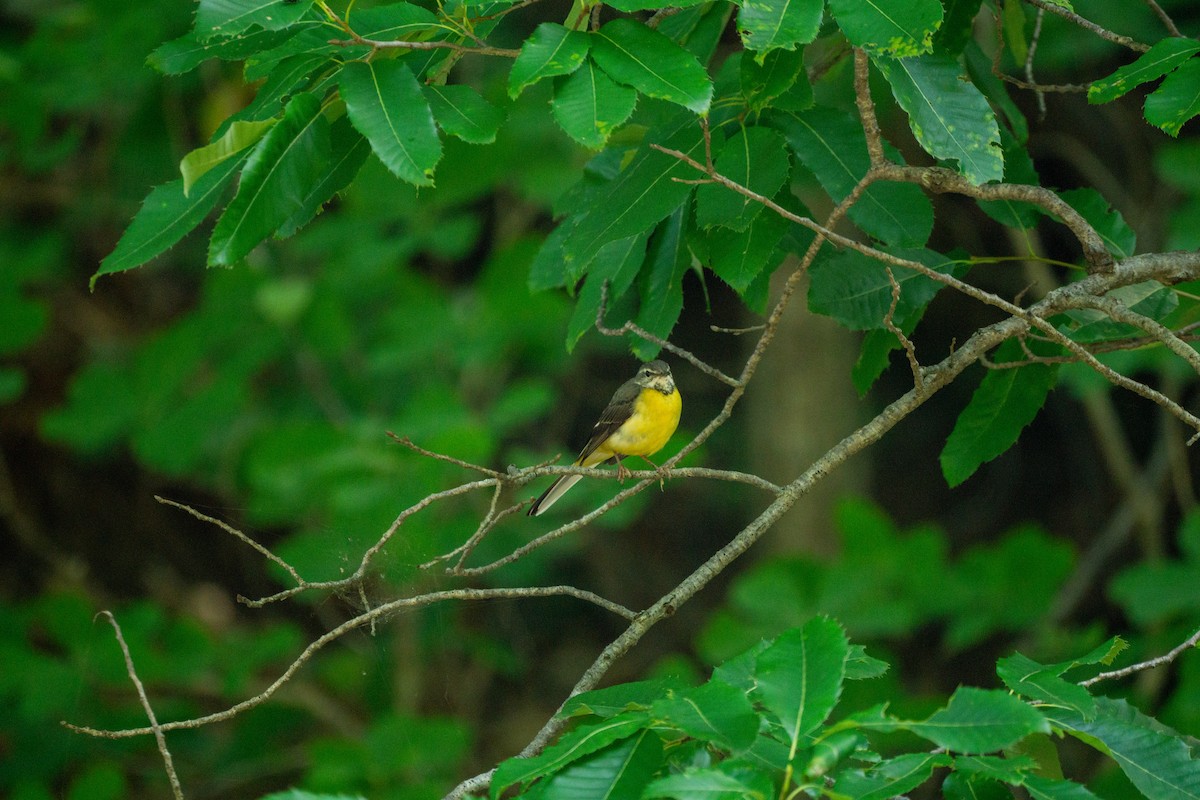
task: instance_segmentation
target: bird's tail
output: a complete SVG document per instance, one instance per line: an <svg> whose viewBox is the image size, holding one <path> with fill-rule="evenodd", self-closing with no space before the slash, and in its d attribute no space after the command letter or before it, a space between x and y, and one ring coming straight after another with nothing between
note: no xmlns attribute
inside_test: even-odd
<svg viewBox="0 0 1200 800"><path fill-rule="evenodd" d="M563 475L554 481L541 496L536 499L527 513L531 516L538 516L549 508L577 482L581 479L582 475Z"/></svg>

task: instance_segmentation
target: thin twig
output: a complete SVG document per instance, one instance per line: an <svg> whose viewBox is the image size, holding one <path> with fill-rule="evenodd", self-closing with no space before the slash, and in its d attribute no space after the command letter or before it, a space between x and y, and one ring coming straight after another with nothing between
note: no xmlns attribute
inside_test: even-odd
<svg viewBox="0 0 1200 800"><path fill-rule="evenodd" d="M1162 8L1156 0L1146 0L1147 5L1153 10L1163 23L1167 29L1169 34L1174 37L1180 37L1183 35L1178 28L1171 17Z"/></svg>
<svg viewBox="0 0 1200 800"><path fill-rule="evenodd" d="M437 460L452 464L496 478L503 478L505 474L501 472L468 462L449 455L428 450L415 444L406 436L401 436L386 430L386 435L402 445L421 455Z"/></svg>
<svg viewBox="0 0 1200 800"><path fill-rule="evenodd" d="M883 320L885 327L898 339L906 354L914 380L914 385L920 393L924 389L924 381L921 367L916 354L915 346L894 321L894 315L901 296L901 288L899 283L895 278L890 266L885 266L885 270L891 286L891 301L888 311Z"/></svg>
<svg viewBox="0 0 1200 800"><path fill-rule="evenodd" d="M598 332L605 336L618 337L628 332L648 341L686 360L702 372L730 386L738 386L738 381L717 368L710 365L689 351L674 344L642 328L632 321L627 321L618 328L608 328L604 320L608 302L608 282L606 279L601 286L600 302L597 311L595 326Z"/></svg>
<svg viewBox="0 0 1200 800"><path fill-rule="evenodd" d="M150 730L153 734L174 796L178 800L184 800L184 794L173 763L173 759L165 741L164 728L159 723L150 703L143 684L137 674L130 651L120 626L112 613L106 610L100 612L98 616L104 616L113 627L116 640L122 652L128 677L134 686L142 706L150 723Z"/></svg>
<svg viewBox="0 0 1200 800"><path fill-rule="evenodd" d="M1062 17L1106 40L1138 52L1145 52L1149 50L1149 46L1141 43L1127 36L1114 33L1068 9L1048 0L1024 0L1029 4Z"/></svg>
<svg viewBox="0 0 1200 800"><path fill-rule="evenodd" d="M1034 29L1027 50L1024 68L1026 79L1030 85L1036 85L1033 73L1033 63L1040 39L1045 10L1039 7L1036 16ZM1046 113L1046 106L1045 93L1038 89L1034 89L1039 115L1038 120L1044 120Z"/></svg>
<svg viewBox="0 0 1200 800"><path fill-rule="evenodd" d="M199 520L216 526L243 542L272 562L284 569L297 584L301 584L305 581L290 564L250 537L221 520L202 513L188 505L165 498L155 494L153 499L162 504L179 509Z"/></svg>
<svg viewBox="0 0 1200 800"><path fill-rule="evenodd" d="M366 38L355 35L352 39L329 39L329 44L345 47L354 46L369 46L376 49L400 49L423 50L447 49L460 54L470 54L515 58L520 54L520 50L493 47L485 45L473 47L454 42L439 40L432 41L376 40Z"/></svg>
<svg viewBox="0 0 1200 800"><path fill-rule="evenodd" d="M1200 628L1186 640L1164 655L1141 662L1116 670L1101 673L1089 679L1078 682L1082 686L1090 686L1100 681L1121 678L1149 669L1170 663L1185 651L1200 645Z"/></svg>
<svg viewBox="0 0 1200 800"><path fill-rule="evenodd" d="M194 718L158 724L152 727L131 728L115 730L99 729L62 722L64 726L73 731L101 738L115 739L137 737L160 731L165 732L184 729L193 729L228 720L265 702L283 686L322 648L352 631L372 624L376 621L403 610L422 607L444 601L479 601L567 596L586 601L628 620L634 620L639 615L624 606L589 591L570 586L485 588L439 591L408 598L403 598L384 603L356 616L332 629L310 643L292 662L284 672L263 691L222 711Z"/></svg>

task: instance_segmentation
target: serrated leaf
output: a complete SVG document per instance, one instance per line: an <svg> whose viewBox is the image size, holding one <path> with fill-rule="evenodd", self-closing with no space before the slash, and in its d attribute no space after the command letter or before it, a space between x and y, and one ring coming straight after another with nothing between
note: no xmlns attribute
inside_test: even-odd
<svg viewBox="0 0 1200 800"><path fill-rule="evenodd" d="M1034 800L1100 800L1097 796L1084 786L1068 780L1060 780L1047 778L1035 775L1028 775L1022 784Z"/></svg>
<svg viewBox="0 0 1200 800"><path fill-rule="evenodd" d="M261 139L270 128L274 126L277 120L272 119L260 121L234 121L218 140L190 152L181 160L180 169L184 184L184 194L188 194L192 185L208 171Z"/></svg>
<svg viewBox="0 0 1200 800"><path fill-rule="evenodd" d="M1110 253L1117 259L1124 259L1134 254L1136 247L1136 233L1124 220L1120 212L1112 208L1104 197L1096 190L1089 187L1060 192L1059 196L1070 205L1093 226L1101 237Z"/></svg>
<svg viewBox="0 0 1200 800"><path fill-rule="evenodd" d="M612 717L630 710L648 710L655 701L665 696L671 690L684 688L678 682L670 679L657 679L618 684L601 689L588 691L571 697L564 703L559 715L566 718L584 716Z"/></svg>
<svg viewBox="0 0 1200 800"><path fill-rule="evenodd" d="M790 170L785 140L777 131L762 126L741 129L727 140L715 156L714 165L717 172L741 186L765 197L774 197L787 180ZM720 225L737 230L745 230L764 208L762 204L720 184L712 183L698 187L696 195L696 224L701 227Z"/></svg>
<svg viewBox="0 0 1200 800"><path fill-rule="evenodd" d="M563 248L573 229L571 225L563 223L554 228L540 247L531 264L527 284L529 291L533 293L565 286L567 281L565 263L563 256Z"/></svg>
<svg viewBox="0 0 1200 800"><path fill-rule="evenodd" d="M649 143L658 143L667 148L683 152L694 158L703 158L703 141L698 127L689 115L687 120L648 131L645 141L630 163L591 198L563 246L563 257L570 271L577 271L574 263L586 265L600 247L609 242L638 234L650 229L683 205L692 192L692 187L675 181L675 177L691 178L695 171L678 159L649 147Z"/></svg>
<svg viewBox="0 0 1200 800"><path fill-rule="evenodd" d="M242 60L255 53L276 46L294 35L293 31L276 31L257 29L238 34L228 38L222 37L202 41L192 32L158 46L147 58L147 63L164 74L171 75L185 74L209 59L216 58L224 60Z"/></svg>
<svg viewBox="0 0 1200 800"><path fill-rule="evenodd" d="M204 219L216 205L222 194L245 159L245 155L225 162L205 174L192 189L190 195L184 193L182 179L155 187L150 193L111 253L105 257L90 282L92 289L100 276L134 268L142 265L169 249Z"/></svg>
<svg viewBox="0 0 1200 800"><path fill-rule="evenodd" d="M599 149L603 147L614 130L629 118L637 103L637 90L616 83L588 59L583 65L557 86L552 103L552 112L559 125L572 139L591 149Z"/></svg>
<svg viewBox="0 0 1200 800"><path fill-rule="evenodd" d="M814 40L819 31L824 7L823 0L790 0L786 2L773 2L769 0L742 0L738 14L738 30L745 49L762 54L777 49L794 50L797 44L806 44Z"/></svg>
<svg viewBox="0 0 1200 800"><path fill-rule="evenodd" d="M312 0L200 0L196 13L195 32L198 39L205 39L215 36L229 36L242 32L255 25L267 30L278 30L289 26L299 21L312 5Z"/></svg>
<svg viewBox="0 0 1200 800"><path fill-rule="evenodd" d="M1098 715L1092 720L1085 720L1074 711L1050 709L1046 712L1054 723L1111 757L1134 785L1150 800L1197 800L1200 796L1200 763L1179 735L1145 715L1123 700L1096 697Z"/></svg>
<svg viewBox="0 0 1200 800"><path fill-rule="evenodd" d="M627 798L639 797L653 775L662 764L663 747L661 739L652 731L643 730L626 739L614 743L582 759L573 762L549 778L539 796L543 800L586 800L592 798Z"/></svg>
<svg viewBox="0 0 1200 800"><path fill-rule="evenodd" d="M374 152L394 175L417 186L433 185L432 174L443 152L431 110L414 75L407 65L397 60L382 61L349 63L343 68L340 79L340 88L351 122L369 141Z"/></svg>
<svg viewBox="0 0 1200 800"><path fill-rule="evenodd" d="M1028 772L1037 768L1037 761L1027 756L1004 757L984 755L956 756L953 766L955 771L980 776L1007 783L1020 784Z"/></svg>
<svg viewBox="0 0 1200 800"><path fill-rule="evenodd" d="M997 674L1010 689L1029 698L1053 705L1063 706L1075 710L1086 720L1095 716L1095 701L1085 688L1060 677L1060 671L1038 663L1019 653L997 661Z"/></svg>
<svg viewBox="0 0 1200 800"><path fill-rule="evenodd" d="M960 172L973 184L978 185L1003 178L1003 157L998 126L989 104L975 85L965 78L957 61L947 55L931 54L900 59L876 58L874 62L891 86L894 97L908 115L910 127L923 148L933 157L958 162Z"/></svg>
<svg viewBox="0 0 1200 800"><path fill-rule="evenodd" d="M515 99L526 88L547 77L571 74L583 64L590 46L590 40L586 33L570 30L557 23L548 22L540 24L524 43L509 73L508 94Z"/></svg>
<svg viewBox="0 0 1200 800"><path fill-rule="evenodd" d="M727 750L735 752L749 748L753 744L759 729L759 719L744 691L719 680L711 680L701 686L673 692L653 704L651 712L656 721L679 730L690 737L715 744Z"/></svg>
<svg viewBox="0 0 1200 800"><path fill-rule="evenodd" d="M1107 293L1106 297L1115 300L1130 311L1156 321L1161 320L1176 310L1179 304L1179 294L1153 279L1136 284L1120 287ZM1066 312L1062 315L1071 321L1058 327L1077 342L1090 343L1143 335L1145 331L1135 326L1115 321L1102 311L1093 309L1079 309Z"/></svg>
<svg viewBox="0 0 1200 800"><path fill-rule="evenodd" d="M833 790L839 796L852 797L856 800L887 800L905 794L928 780L935 768L948 766L953 761L947 754L912 753L885 760L865 771L847 770L839 774Z"/></svg>
<svg viewBox="0 0 1200 800"><path fill-rule="evenodd" d="M887 2L883 0L829 0L830 13L852 44L877 54L899 58L921 54L932 50L932 36L940 26L943 16L942 4L937 0L907 0L901 3Z"/></svg>
<svg viewBox="0 0 1200 800"><path fill-rule="evenodd" d="M527 783L537 778L557 773L572 763L600 750L617 741L631 737L646 726L646 715L640 712L629 712L593 725L580 726L565 734L555 743L536 756L529 758L511 758L499 764L492 778L489 796L495 800L510 786Z"/></svg>
<svg viewBox="0 0 1200 800"><path fill-rule="evenodd" d="M845 198L869 169L869 158L860 124L844 112L815 107L801 112L775 110L765 115L765 119L784 134L797 158L812 172L835 203ZM928 240L933 224L933 209L928 197L916 185L876 182L867 189L849 211L850 217L864 232L891 245L921 246Z"/></svg>
<svg viewBox="0 0 1200 800"><path fill-rule="evenodd" d="M615 81L635 88L643 94L681 105L699 114L707 112L713 91L712 84L705 69L695 57L666 36L632 19L620 18L607 23L592 35L591 54L596 63Z"/></svg>
<svg viewBox="0 0 1200 800"><path fill-rule="evenodd" d="M680 207L663 221L651 237L644 266L639 275L640 279L639 293L640 303L636 320L639 327L667 340L683 308L682 283L683 276L690 265L690 255L684 234L685 207ZM644 362L658 356L660 346L636 337L632 345L633 353Z"/></svg>
<svg viewBox="0 0 1200 800"><path fill-rule="evenodd" d="M588 266L586 280L577 300L568 328L566 347L570 353L583 335L595 325L604 287L606 283L610 309L629 290L638 274L646 255L647 231L635 236L609 243L602 247ZM619 325L619 321L609 320L608 325Z"/></svg>
<svg viewBox="0 0 1200 800"><path fill-rule="evenodd" d="M710 266L714 273L740 294L744 294L757 278L764 272L778 266L780 258L774 258L778 247L791 225L790 221L773 211L769 211L756 217L743 231L722 227L713 228L708 235Z"/></svg>
<svg viewBox="0 0 1200 800"><path fill-rule="evenodd" d="M936 51L951 54L961 53L968 42L973 39L974 21L981 7L981 0L944 0L944 18L934 38L934 47Z"/></svg>
<svg viewBox="0 0 1200 800"><path fill-rule="evenodd" d="M828 618L815 617L802 627L781 634L771 645L759 654L756 663L757 692L766 708L778 719L791 741L796 742L813 731L828 717L840 696L850 646L840 625Z"/></svg>
<svg viewBox="0 0 1200 800"><path fill-rule="evenodd" d="M1120 97L1138 86L1167 74L1189 59L1193 55L1200 51L1200 43L1193 39L1180 37L1167 37L1156 43L1133 62L1119 68L1107 77L1093 81L1088 88L1088 102L1094 104L1107 103Z"/></svg>
<svg viewBox="0 0 1200 800"><path fill-rule="evenodd" d="M749 57L740 58L740 90L749 107L755 111L759 111L776 98L781 96L800 80L807 84L807 76L803 69L803 49L791 50L777 49L765 54L761 60Z"/></svg>
<svg viewBox="0 0 1200 800"><path fill-rule="evenodd" d="M1005 691L960 687L952 696L947 706L921 722L905 723L904 728L947 749L964 754L985 753L1005 749L1031 733L1048 733L1049 725L1043 714Z"/></svg>
<svg viewBox="0 0 1200 800"><path fill-rule="evenodd" d="M949 487L957 486L971 476L980 466L1004 453L1015 443L1021 432L1039 412L1056 380L1057 370L1051 365L1034 363L1014 368L990 369L965 409L961 412L940 456L942 470ZM1020 352L1014 343L1006 343L996 357L998 363L1020 359Z"/></svg>
<svg viewBox="0 0 1200 800"><path fill-rule="evenodd" d="M277 230L276 235L281 238L288 238L314 218L331 198L351 183L361 168L370 152L370 145L362 135L355 130L346 117L341 117L330 126L330 157L319 180L312 184L300 206L284 224Z"/></svg>
<svg viewBox="0 0 1200 800"><path fill-rule="evenodd" d="M888 277L889 266L856 251L844 250L815 261L810 270L808 306L811 311L832 317L845 326L854 330L886 329L885 321L893 300L893 286ZM898 266L890 266L892 277L900 287L900 295L893 316L893 323L903 330L911 330L925 307L945 285L917 271ZM967 266L929 250L888 249L890 254L923 264L936 272L956 277L965 273Z"/></svg>
<svg viewBox="0 0 1200 800"><path fill-rule="evenodd" d="M740 777L726 773L718 768L704 768L689 770L659 778L649 783L643 791L641 798L676 798L676 800L697 800L701 798L709 800L765 800L770 795L763 795L762 788L751 785Z"/></svg>
<svg viewBox="0 0 1200 800"><path fill-rule="evenodd" d="M846 664L846 680L858 680L875 678L884 675L890 669L890 665L886 661L867 655L863 645L851 644Z"/></svg>
<svg viewBox="0 0 1200 800"><path fill-rule="evenodd" d="M232 265L240 260L297 212L328 161L330 152L329 125L322 113L320 100L312 94L299 94L290 101L281 120L267 133L251 153L241 176L237 192L217 222L209 243L209 265Z"/></svg>
<svg viewBox="0 0 1200 800"><path fill-rule="evenodd" d="M321 55L301 54L284 59L276 64L259 87L252 102L229 118L226 122L263 120L275 117L282 112L284 101L297 91L303 88L313 72L327 65L327 58ZM315 93L320 93L319 87Z"/></svg>
<svg viewBox="0 0 1200 800"><path fill-rule="evenodd" d="M1028 151L1006 128L1001 128L1001 140L1004 157L1004 182L1029 185L1040 185L1040 180ZM1039 207L1026 202L1011 200L977 200L977 205L989 216L1002 224L1016 228L1033 228L1041 218L1043 213Z"/></svg>
<svg viewBox="0 0 1200 800"><path fill-rule="evenodd" d="M490 103L471 87L459 84L451 85L426 85L424 90L437 125L445 132L469 143L484 144L493 142L505 117L504 112Z"/></svg>
<svg viewBox="0 0 1200 800"><path fill-rule="evenodd" d="M1174 70L1145 101L1144 112L1146 120L1173 137L1178 136L1184 124L1200 113L1200 59L1192 58Z"/></svg>
<svg viewBox="0 0 1200 800"><path fill-rule="evenodd" d="M1012 800L1013 794L1009 787L992 779L975 775L952 772L943 779L941 787L941 800Z"/></svg>

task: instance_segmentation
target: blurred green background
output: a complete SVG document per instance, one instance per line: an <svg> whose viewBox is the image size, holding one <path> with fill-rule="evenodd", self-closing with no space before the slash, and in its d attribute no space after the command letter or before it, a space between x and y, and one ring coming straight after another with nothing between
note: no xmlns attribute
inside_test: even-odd
<svg viewBox="0 0 1200 800"><path fill-rule="evenodd" d="M573 451L613 389L633 372L627 343L588 335L571 355L563 347L572 301L556 293L529 294L525 275L554 209L588 157L554 126L537 86L512 105L496 144L476 147L449 138L436 189L416 192L371 160L343 197L299 235L256 250L241 268L203 271L203 238L190 237L150 267L87 284L151 186L174 178L179 159L253 96L235 64L209 62L189 75L165 79L144 64L148 52L190 27L192 2L8 1L0 5L0 539L0 792L18 800L165 797L166 779L152 738L102 742L65 731L59 720L113 729L146 724L102 608L117 615L160 720L210 714L265 688L312 639L355 613L357 599L313 594L255 611L234 601L276 592L287 576L230 535L153 500L159 494L226 521L271 547L312 580L343 576L405 507L473 475L404 450L385 435L392 430L427 448L498 469ZM897 667L884 679L855 685L849 708L888 698L899 709L933 709L959 684L995 685L994 659L1017 648L1044 660L1074 656L1116 632L1130 637L1133 660L1168 650L1200 622L1200 527L1182 435L1146 404L1079 375L1069 377L1018 446L953 493L944 488L936 455L974 384L952 387L805 501L735 575L725 575L614 669L612 681L665 672L697 676L754 640L826 612ZM522 748L621 623L575 600L550 599L439 605L405 614L323 650L275 699L227 723L169 736L188 797L254 797L292 785L383 798L431 798ZM1093 109L1078 95L1053 96L1041 122L1031 96L1016 96L1031 121L1030 150L1046 185L1099 188L1139 234L1139 251L1200 246L1200 143L1169 139L1141 122L1137 98ZM639 609L659 597L751 519L764 500L747 488L677 481L474 585L577 584ZM901 363L861 402L849 382L857 340L796 308L738 415L692 461L786 480L912 381ZM463 584L418 565L460 544L474 529L490 498L480 492L413 515L377 561L371 602ZM735 373L749 343L708 329L756 322L718 282L689 276L676 342ZM1126 688L1142 708L1184 732L1200 736L1200 658L1194 653ZM1038 75L1045 83L1085 81L1113 70L1122 55L1078 29L1048 19ZM934 244L985 255L1010 252L1009 234L971 208L940 205ZM916 342L940 353L987 317L971 304L940 297ZM719 409L723 388L683 363L674 364L686 404L677 448ZM1188 402L1196 379L1155 353L1132 353L1121 366ZM1157 36L1149 9L1078 2L1079 11L1129 35ZM503 554L553 524L522 517L504 524L478 550L477 564ZM504 105L504 71L465 60L455 75ZM1061 232L1048 223L1033 233L1048 256L1073 258ZM562 511L587 509L614 489L584 482ZM971 277L1013 295L1031 278L1011 271ZM1186 32L1200 24L1196 8L1164 2ZM1109 798L1132 796L1113 770L1095 784ZM883 110L898 144L906 133Z"/></svg>

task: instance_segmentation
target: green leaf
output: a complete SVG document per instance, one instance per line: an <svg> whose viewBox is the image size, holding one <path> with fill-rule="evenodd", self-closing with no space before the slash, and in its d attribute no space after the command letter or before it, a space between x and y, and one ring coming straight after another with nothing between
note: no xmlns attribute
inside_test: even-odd
<svg viewBox="0 0 1200 800"><path fill-rule="evenodd" d="M1031 733L1049 732L1049 725L1041 713L1007 692L966 687L960 687L952 696L947 707L937 711L924 721L904 724L904 728L947 749L965 754L990 752L1007 748Z"/></svg>
<svg viewBox="0 0 1200 800"><path fill-rule="evenodd" d="M603 288L607 282L609 308L628 291L638 274L646 255L647 231L632 237L608 243L599 250L588 268L585 284L579 294L572 317L568 325L567 349L570 353L583 335L595 325ZM608 325L619 325L617 321L609 320Z"/></svg>
<svg viewBox="0 0 1200 800"><path fill-rule="evenodd" d="M873 60L891 86L896 100L908 115L911 129L924 149L935 158L956 161L965 177L976 185L1003 178L1003 157L998 126L990 106L980 91L963 74L959 62L948 56L938 54L899 59L877 58Z"/></svg>
<svg viewBox="0 0 1200 800"><path fill-rule="evenodd" d="M398 60L379 61L350 63L343 68L340 79L340 89L351 122L369 141L374 152L391 172L401 179L418 186L431 186L434 169L443 153L432 113L415 77L407 65Z"/></svg>
<svg viewBox="0 0 1200 800"><path fill-rule="evenodd" d="M1096 190L1088 187L1060 192L1059 196L1070 205L1095 228L1114 257L1122 259L1134 254L1136 247L1136 234L1124 220L1121 214L1110 206L1107 200Z"/></svg>
<svg viewBox="0 0 1200 800"><path fill-rule="evenodd" d="M613 2L605 2L605 5L615 10L626 12L631 12L645 10L654 10L668 7L681 9L696 6L708 2L708 0L613 0Z"/></svg>
<svg viewBox="0 0 1200 800"><path fill-rule="evenodd" d="M179 75L190 71L205 61L214 58L225 60L242 60L253 54L276 46L294 35L294 31L277 31L256 29L225 38L216 38L202 42L191 32L158 46L147 58L147 63L165 75Z"/></svg>
<svg viewBox="0 0 1200 800"><path fill-rule="evenodd" d="M944 0L944 19L934 38L934 47L936 51L955 55L961 53L969 41L973 40L975 19L981 7L981 0Z"/></svg>
<svg viewBox="0 0 1200 800"><path fill-rule="evenodd" d="M617 82L631 86L648 96L679 104L699 114L707 112L714 89L706 71L695 57L666 36L632 19L620 18L606 24L592 35L592 59Z"/></svg>
<svg viewBox="0 0 1200 800"><path fill-rule="evenodd" d="M1001 368L989 370L965 409L961 412L940 456L942 470L949 487L957 486L971 476L980 466L1004 453L1015 443L1021 432L1039 412L1056 380L1057 369L1050 365L1034 363L1015 368ZM998 363L1015 360L1021 357L1019 348L1013 341L1004 345L995 357Z"/></svg>
<svg viewBox="0 0 1200 800"><path fill-rule="evenodd" d="M241 259L299 210L312 185L320 179L330 154L329 125L321 112L321 101L313 94L298 94L290 101L281 120L268 132L251 154L242 175L237 192L217 222L209 246L209 264L214 265L232 265Z"/></svg>
<svg viewBox="0 0 1200 800"><path fill-rule="evenodd" d="M509 73L508 94L515 99L526 88L547 77L571 74L583 64L590 46L590 39L586 33L569 30L558 23L546 22L538 26L524 43Z"/></svg>
<svg viewBox="0 0 1200 800"><path fill-rule="evenodd" d="M330 126L330 157L325 166L323 175L312 185L296 211L278 229L276 235L281 238L289 237L313 219L333 196L347 187L358 173L370 152L370 146L366 139L352 126L348 118L342 116Z"/></svg>
<svg viewBox="0 0 1200 800"><path fill-rule="evenodd" d="M1028 151L1006 128L1001 128L1001 140L1004 157L1004 182L1040 186L1040 180ZM1016 228L1031 228L1037 225L1043 213L1040 208L1030 203L1011 200L976 200L977 204L986 214L1004 225Z"/></svg>
<svg viewBox="0 0 1200 800"><path fill-rule="evenodd" d="M1200 43L1193 39L1180 37L1169 37L1161 40L1131 63L1120 67L1109 76L1093 81L1088 88L1088 103L1099 104L1113 101L1140 85L1158 78L1174 70L1200 50Z"/></svg>
<svg viewBox="0 0 1200 800"><path fill-rule="evenodd" d="M846 664L846 679L851 680L869 679L882 676L890 669L889 663L880 659L867 655L863 645L852 644L850 648L849 655Z"/></svg>
<svg viewBox="0 0 1200 800"><path fill-rule="evenodd" d="M1180 735L1143 714L1124 700L1096 697L1098 715L1092 720L1085 720L1076 712L1050 708L1046 713L1056 725L1112 758L1136 787L1150 800L1197 800L1200 796L1200 764Z"/></svg>
<svg viewBox="0 0 1200 800"><path fill-rule="evenodd" d="M554 744L548 747L539 755L529 758L511 758L499 764L493 776L489 795L495 800L510 786L527 783L537 778L558 773L569 765L616 742L633 736L645 727L646 715L640 712L630 712L593 725L580 726L566 733Z"/></svg>
<svg viewBox="0 0 1200 800"><path fill-rule="evenodd" d="M229 36L242 32L255 25L267 30L277 30L288 27L301 19L312 4L312 0L200 0L196 13L195 30L197 38L206 39L216 36Z"/></svg>
<svg viewBox="0 0 1200 800"><path fill-rule="evenodd" d="M778 266L780 258L772 258L792 223L772 210L755 217L751 224L743 230L736 230L726 227L713 228L708 235L710 266L714 273L743 296L757 278L766 271Z"/></svg>
<svg viewBox="0 0 1200 800"><path fill-rule="evenodd" d="M800 80L807 86L807 76L803 70L803 50L776 49L765 54L761 60L749 57L740 58L740 86L742 94L751 110L760 111L773 100L781 96Z"/></svg>
<svg viewBox="0 0 1200 800"><path fill-rule="evenodd" d="M1012 800L1014 794L1009 787L992 779L975 775L952 772L944 778L941 788L941 797L945 800Z"/></svg>
<svg viewBox="0 0 1200 800"><path fill-rule="evenodd" d="M641 328L664 339L668 338L683 308L682 278L690 264L690 255L684 234L685 207L680 207L660 225L651 238L644 266L640 274L640 305L636 321ZM639 338L631 345L635 355L647 362L658 355L659 346Z"/></svg>
<svg viewBox="0 0 1200 800"><path fill-rule="evenodd" d="M801 112L773 111L765 116L767 123L783 132L798 160L813 173L834 202L840 202L851 192L869 168L869 158L860 124L847 113L830 109L815 107ZM849 212L851 219L866 233L891 245L906 246L921 246L928 240L933 224L933 209L928 197L916 185L877 182L868 187Z"/></svg>
<svg viewBox="0 0 1200 800"><path fill-rule="evenodd" d="M1060 677L1061 671L1038 663L1021 654L1017 653L997 661L997 674L1010 689L1029 698L1053 705L1064 706L1074 710L1087 720L1095 716L1095 701L1085 688Z"/></svg>
<svg viewBox="0 0 1200 800"><path fill-rule="evenodd" d="M637 90L616 83L589 59L585 64L557 86L552 104L552 110L555 120L570 137L581 144L592 149L602 148L614 130L630 117L637 103Z"/></svg>
<svg viewBox="0 0 1200 800"><path fill-rule="evenodd" d="M188 153L181 161L180 168L184 184L184 195L188 194L192 185L208 171L234 155L257 142L277 122L276 118L256 122L234 121L218 140Z"/></svg>
<svg viewBox="0 0 1200 800"><path fill-rule="evenodd" d="M680 160L644 145L623 170L593 197L561 249L569 270L574 270L573 263L587 264L599 248L608 242L636 235L652 228L683 205L690 195L693 187L674 181L675 177L694 177L695 171ZM646 143L659 143L664 147L686 153L693 158L703 158L703 142L698 126L690 118L681 123L652 130L646 136Z"/></svg>
<svg viewBox="0 0 1200 800"><path fill-rule="evenodd" d="M138 267L166 251L200 223L213 209L245 158L239 157L225 162L205 174L192 189L190 194L184 194L182 178L156 187L150 193L111 253L105 257L89 283L92 289L100 276Z"/></svg>
<svg viewBox="0 0 1200 800"><path fill-rule="evenodd" d="M617 684L613 686L581 693L568 699L564 704L560 715L564 717L592 716L612 717L630 710L648 710L654 702L666 696L669 690L680 688L677 682L667 679L658 679Z"/></svg>
<svg viewBox="0 0 1200 800"><path fill-rule="evenodd" d="M471 87L459 84L451 85L428 85L423 88L436 122L445 132L469 143L484 144L493 142L505 117L504 112L491 104Z"/></svg>
<svg viewBox="0 0 1200 800"><path fill-rule="evenodd" d="M863 800L886 800L906 793L927 781L935 768L949 766L953 761L947 754L912 753L885 760L865 771L847 770L838 775L833 791L837 795Z"/></svg>
<svg viewBox="0 0 1200 800"><path fill-rule="evenodd" d="M1141 626L1158 624L1182 617L1192 617L1200 607L1200 598L1195 590L1200 583L1200 564L1193 562L1178 562L1156 563L1145 562L1133 566L1121 572L1109 585L1109 594L1125 611L1132 620Z"/></svg>
<svg viewBox="0 0 1200 800"><path fill-rule="evenodd" d="M802 627L785 632L759 654L756 663L757 692L766 708L777 717L792 742L800 740L821 725L835 706L840 695L849 653L849 644L840 625L827 617L814 617Z"/></svg>
<svg viewBox="0 0 1200 800"><path fill-rule="evenodd" d="M1037 761L1027 756L1004 757L984 755L959 756L954 759L953 767L955 771L975 776L980 776L1007 783L1020 784L1028 772L1037 768Z"/></svg>
<svg viewBox="0 0 1200 800"><path fill-rule="evenodd" d="M771 796L763 792L763 787L753 785L742 778L724 771L720 768L702 768L688 770L656 779L648 784L641 795L642 798L674 798L681 800L766 800Z"/></svg>
<svg viewBox="0 0 1200 800"><path fill-rule="evenodd" d="M1022 784L1034 800L1100 800L1097 796L1084 786L1067 780L1057 780L1034 775L1028 775Z"/></svg>
<svg viewBox="0 0 1200 800"><path fill-rule="evenodd" d="M573 229L570 225L564 223L559 225L548 235L531 263L527 284L530 292L534 293L565 286L567 281L563 250L565 244Z"/></svg>
<svg viewBox="0 0 1200 800"><path fill-rule="evenodd" d="M772 198L786 182L791 170L784 139L776 130L764 127L751 127L741 129L727 140L715 156L714 165L718 172L743 187L765 197ZM696 195L696 224L701 227L720 225L737 230L745 230L764 208L762 204L724 186L716 183L699 186Z"/></svg>
<svg viewBox="0 0 1200 800"><path fill-rule="evenodd" d="M661 739L652 731L642 730L635 734L570 764L548 779L539 797L543 800L589 800L593 798L629 798L640 797L643 789L662 764L663 749Z"/></svg>
<svg viewBox="0 0 1200 800"><path fill-rule="evenodd" d="M786 2L773 2L769 0L742 0L738 14L738 30L745 48L761 54L777 49L794 50L797 44L807 44L815 39L820 27L824 5L823 0L790 0Z"/></svg>
<svg viewBox="0 0 1200 800"><path fill-rule="evenodd" d="M901 58L931 51L933 34L939 28L943 15L942 4L937 0L907 0L899 3L882 0L830 0L829 9L837 24L853 44L879 55Z"/></svg>
<svg viewBox="0 0 1200 800"><path fill-rule="evenodd" d="M893 322L903 330L911 330L927 305L945 284L914 270L882 263L857 251L844 250L818 260L811 266L808 305L811 311L832 317L845 326L854 330L886 329L885 319L891 307L893 292L892 282L888 277L888 268L900 289L900 296L893 315ZM967 266L932 251L889 249L890 254L923 264L938 273L958 277L966 272Z"/></svg>
<svg viewBox="0 0 1200 800"><path fill-rule="evenodd" d="M719 680L711 680L701 686L671 693L653 704L651 712L656 721L679 730L690 737L715 744L727 750L735 752L749 748L753 744L759 729L759 719L744 691Z"/></svg>
<svg viewBox="0 0 1200 800"><path fill-rule="evenodd" d="M1173 137L1178 136L1184 124L1200 113L1200 59L1192 58L1180 66L1166 78L1158 88L1146 98L1144 112L1146 120Z"/></svg>

